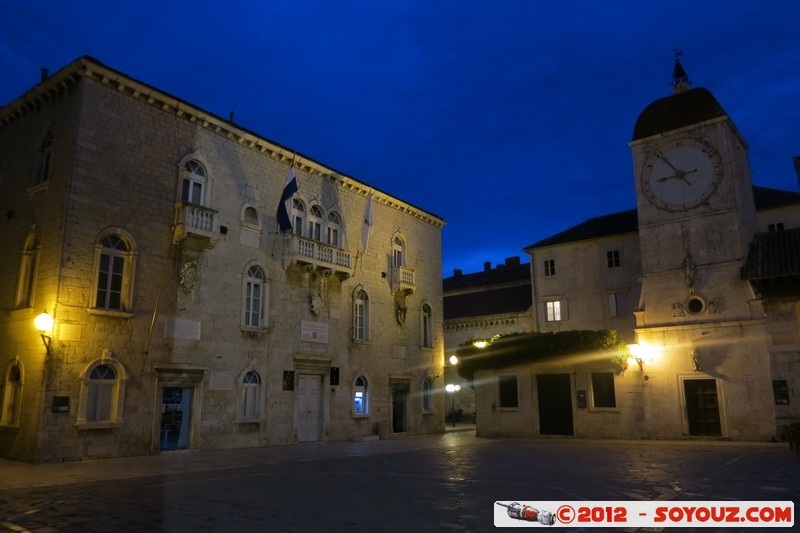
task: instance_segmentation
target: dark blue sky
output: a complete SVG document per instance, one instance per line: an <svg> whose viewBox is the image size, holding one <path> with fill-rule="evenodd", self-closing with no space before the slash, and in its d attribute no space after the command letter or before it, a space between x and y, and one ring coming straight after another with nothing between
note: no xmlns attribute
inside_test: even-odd
<svg viewBox="0 0 800 533"><path fill-rule="evenodd" d="M113 68L223 117L234 109L237 124L444 218L443 267L445 277L458 267L467 272L481 270L484 261L500 262L514 254L528 260L521 248L591 217L636 207L629 141L636 118L648 103L669 93L675 46L685 52L681 60L695 87L711 89L749 143L754 184L798 191L792 160L800 151L800 2L755 0L646 2L642 1L431 0L333 1L326 0L246 1L170 0L133 2L0 0L0 106L8 103L37 82L41 66L56 71L81 55L90 55Z"/></svg>

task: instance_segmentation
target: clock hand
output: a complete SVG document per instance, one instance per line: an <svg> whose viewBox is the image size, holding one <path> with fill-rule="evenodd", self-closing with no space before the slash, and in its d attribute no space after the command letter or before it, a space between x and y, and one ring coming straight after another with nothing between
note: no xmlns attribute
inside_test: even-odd
<svg viewBox="0 0 800 533"><path fill-rule="evenodd" d="M675 175L663 177L658 179L657 182L664 182L671 179L677 178L678 176L676 173Z"/></svg>
<svg viewBox="0 0 800 533"><path fill-rule="evenodd" d="M671 164L667 158L662 154L658 154L658 157L664 161L671 169L677 173L680 172L675 166Z"/></svg>

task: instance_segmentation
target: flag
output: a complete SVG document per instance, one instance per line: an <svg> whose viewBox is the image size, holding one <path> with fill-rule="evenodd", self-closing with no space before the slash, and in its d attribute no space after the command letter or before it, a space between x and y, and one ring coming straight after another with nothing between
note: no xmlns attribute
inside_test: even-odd
<svg viewBox="0 0 800 533"><path fill-rule="evenodd" d="M289 170L279 204L277 210L277 218L280 232L292 232L292 222L289 214L292 207L292 195L298 191L298 186L293 165Z"/></svg>
<svg viewBox="0 0 800 533"><path fill-rule="evenodd" d="M372 224L372 189L368 196L367 204L362 227L361 238L361 249L362 253L366 251L369 238L370 231Z"/></svg>

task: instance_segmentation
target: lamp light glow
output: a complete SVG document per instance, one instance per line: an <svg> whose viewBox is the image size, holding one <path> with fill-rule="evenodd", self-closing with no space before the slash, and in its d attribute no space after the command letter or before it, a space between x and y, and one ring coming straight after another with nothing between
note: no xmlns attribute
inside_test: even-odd
<svg viewBox="0 0 800 533"><path fill-rule="evenodd" d="M456 365L458 362L458 357L455 355L451 355L449 359L450 364L452 365Z"/></svg>
<svg viewBox="0 0 800 533"><path fill-rule="evenodd" d="M54 318L49 314L45 311L34 318L34 325L39 332L43 334L51 334L54 323Z"/></svg>

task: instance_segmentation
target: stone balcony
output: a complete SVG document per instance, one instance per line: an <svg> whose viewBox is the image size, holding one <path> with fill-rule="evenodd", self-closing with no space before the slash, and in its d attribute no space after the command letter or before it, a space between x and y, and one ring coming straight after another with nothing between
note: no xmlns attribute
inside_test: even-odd
<svg viewBox="0 0 800 533"><path fill-rule="evenodd" d="M175 228L174 241L176 243L188 238L195 240L203 241L207 245L212 245L216 227L216 215L217 211L206 207L185 202L176 202L175 207Z"/></svg>
<svg viewBox="0 0 800 533"><path fill-rule="evenodd" d="M337 247L295 235L285 236L284 243L284 251L285 265L293 264L306 265L318 270L329 270L341 280L349 278L354 272L353 254Z"/></svg>
<svg viewBox="0 0 800 533"><path fill-rule="evenodd" d="M392 267L391 274L391 278L392 292L395 293L401 292L407 295L413 293L415 289L415 270L403 266L398 267Z"/></svg>

